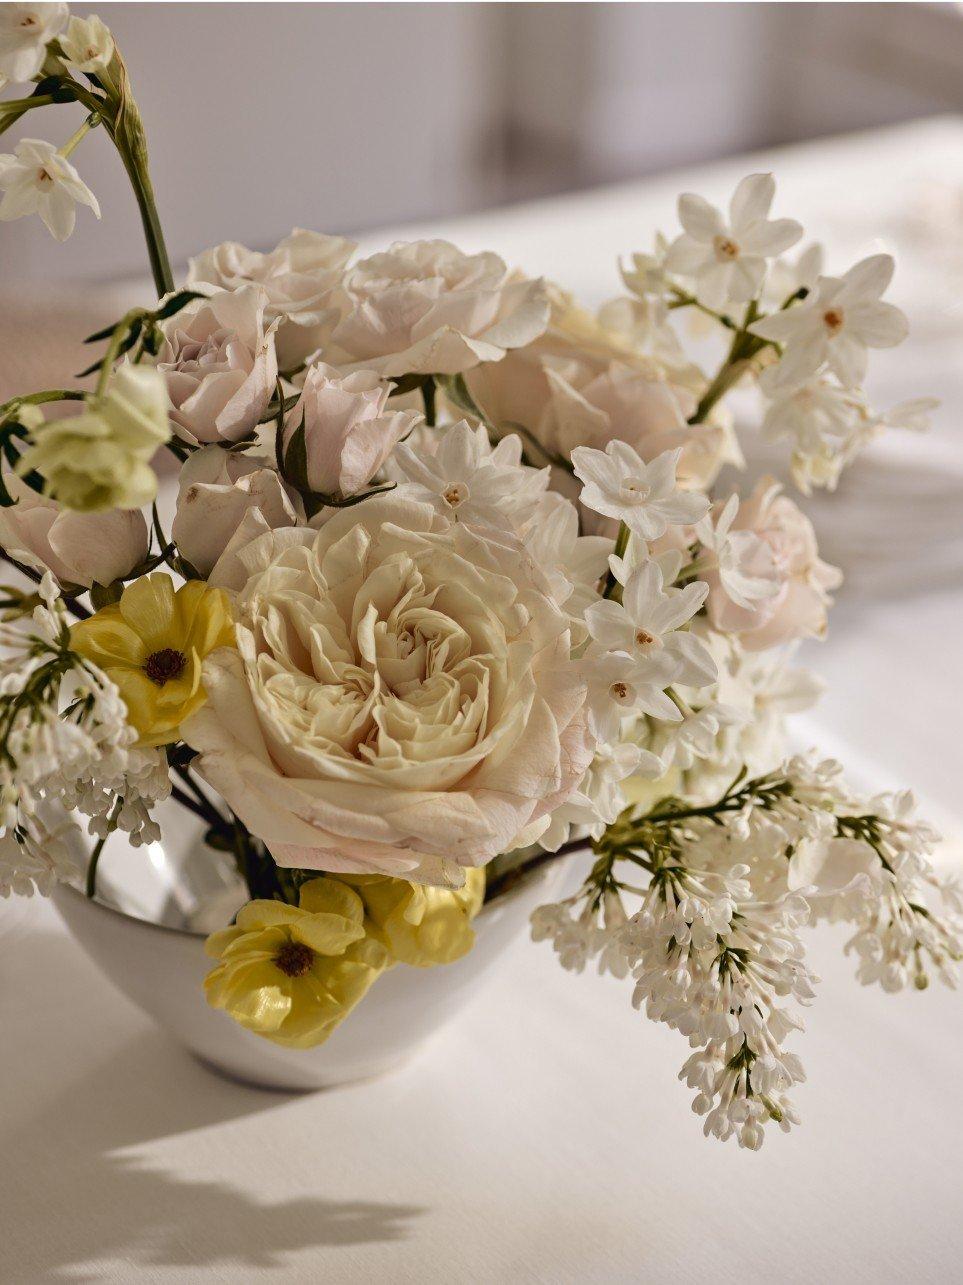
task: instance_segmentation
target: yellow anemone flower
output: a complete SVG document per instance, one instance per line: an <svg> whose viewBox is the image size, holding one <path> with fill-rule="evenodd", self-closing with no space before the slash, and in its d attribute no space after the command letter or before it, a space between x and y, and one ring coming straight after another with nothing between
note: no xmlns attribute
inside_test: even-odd
<svg viewBox="0 0 963 1285"><path fill-rule="evenodd" d="M323 1043L360 1000L391 960L385 948L365 931L363 902L357 893L339 880L319 877L301 886L299 907L271 900L255 900L242 907L233 926L210 935L204 949L220 962L204 980L208 1001L250 1030L282 1046L305 1048Z"/></svg>
<svg viewBox="0 0 963 1285"><path fill-rule="evenodd" d="M357 890L364 902L370 933L384 944L395 960L419 967L429 967L453 962L468 953L474 944L475 933L469 924L481 908L485 887L484 868L468 868L463 888L453 889L413 884L405 880L379 875L337 876Z"/></svg>
<svg viewBox="0 0 963 1285"><path fill-rule="evenodd" d="M469 923L482 904L485 882L484 870L467 870L465 888L454 890L421 886L385 876L324 875L302 884L298 908L277 901L255 900L242 907L234 926L212 934L206 941L206 953L220 961L204 981L208 1000L248 1029L281 1045L304 1048L322 1044L364 996L379 975L397 962L423 967L452 962L469 951L475 939Z"/></svg>
<svg viewBox="0 0 963 1285"><path fill-rule="evenodd" d="M235 645L231 611L226 593L192 579L175 591L171 577L165 573L156 573L134 581L125 588L119 602L100 609L94 616L73 626L71 633L73 649L105 671L117 686L127 707L129 721L139 734L141 746L158 746L178 740L180 724L207 699L201 681L202 660L215 648Z"/></svg>

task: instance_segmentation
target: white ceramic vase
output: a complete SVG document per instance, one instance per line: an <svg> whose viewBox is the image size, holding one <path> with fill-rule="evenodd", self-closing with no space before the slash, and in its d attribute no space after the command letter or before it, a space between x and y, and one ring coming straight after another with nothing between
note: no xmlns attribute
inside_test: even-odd
<svg viewBox="0 0 963 1285"><path fill-rule="evenodd" d="M52 898L68 929L115 986L201 1060L226 1075L257 1086L280 1090L310 1090L373 1077L405 1062L462 1007L505 956L513 941L526 933L530 913L537 904L566 895L573 884L573 855L545 865L483 909L475 921L476 943L470 954L454 964L424 970L398 964L381 976L364 999L324 1044L309 1050L287 1049L253 1034L207 1004L202 983L212 964L202 948L207 930L227 924L244 896L208 849L199 846L199 834L181 821L177 841L134 851L115 842L111 861L102 860L96 901L69 885L58 885ZM201 926L198 908L213 903L214 914Z"/></svg>

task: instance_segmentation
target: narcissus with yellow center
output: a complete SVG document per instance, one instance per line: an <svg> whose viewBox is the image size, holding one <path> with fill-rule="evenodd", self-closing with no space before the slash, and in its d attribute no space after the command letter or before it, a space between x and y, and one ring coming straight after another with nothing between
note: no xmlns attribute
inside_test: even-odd
<svg viewBox="0 0 963 1285"><path fill-rule="evenodd" d="M155 573L128 584L118 603L102 608L94 616L72 627L73 649L105 671L118 688L127 707L129 722L138 731L141 746L158 746L178 740L180 723L202 705L207 698L200 678L203 659L215 649L235 646L232 616L227 595L201 581L189 580L175 591L171 577L165 573Z"/></svg>

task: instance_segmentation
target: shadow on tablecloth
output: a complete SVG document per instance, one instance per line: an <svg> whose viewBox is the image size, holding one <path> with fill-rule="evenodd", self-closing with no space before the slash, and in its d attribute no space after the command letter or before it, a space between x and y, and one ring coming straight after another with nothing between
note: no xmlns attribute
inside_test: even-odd
<svg viewBox="0 0 963 1285"><path fill-rule="evenodd" d="M261 1197L223 1181L167 1171L138 1153L138 1145L287 1106L289 1096L262 1092L216 1078L160 1032L150 1028L120 1044L92 1062L74 1044L103 1026L103 1006L121 1004L66 937L47 931L11 933L0 974L4 1005L19 995L32 1013L27 1043L4 1051L0 1153L5 1157L4 1234L0 1249L0 1278L21 1282L104 1278L84 1271L103 1261L127 1263L132 1270L165 1266L197 1269L219 1265L237 1270L283 1266L286 1255L305 1248L392 1241L406 1236L410 1222L425 1210L412 1205L315 1196L319 1174L337 1190L338 1171L325 1163L323 1137L310 1152L318 1164L303 1173L304 1196L283 1200ZM50 1080L54 1090L36 1113L22 1110L38 1078ZM249 1134L237 1147L238 1163L250 1185L252 1140ZM304 1165L304 1156L291 1156L292 1174ZM86 1068L79 1075L71 1066L79 1056Z"/></svg>

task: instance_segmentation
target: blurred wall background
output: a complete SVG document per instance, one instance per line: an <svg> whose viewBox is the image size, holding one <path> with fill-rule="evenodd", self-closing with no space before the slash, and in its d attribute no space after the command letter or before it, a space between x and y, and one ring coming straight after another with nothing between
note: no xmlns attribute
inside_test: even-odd
<svg viewBox="0 0 963 1285"><path fill-rule="evenodd" d="M339 4L74 4L80 15L99 9L122 45L147 125L159 205L174 262L225 238L267 249L297 222L328 231L350 232L411 219L452 214L659 171L748 149L963 108L963 7L951 4ZM145 269L139 226L125 178L106 139L93 135L73 158L104 209L101 227L82 209L73 239L55 248L37 219L8 224L0 241L0 285L29 282L36 293L49 279L122 277ZM19 133L64 141L71 113L58 108L31 112Z"/></svg>

